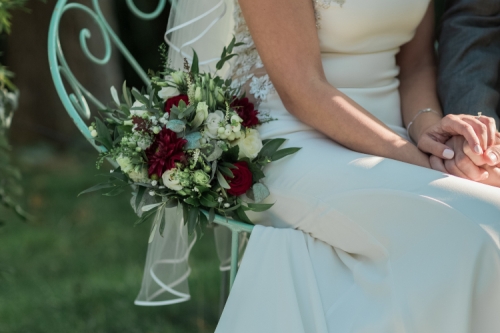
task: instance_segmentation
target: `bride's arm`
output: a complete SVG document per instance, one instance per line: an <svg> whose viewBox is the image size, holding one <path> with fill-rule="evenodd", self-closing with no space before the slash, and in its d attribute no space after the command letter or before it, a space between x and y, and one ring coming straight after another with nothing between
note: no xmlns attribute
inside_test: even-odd
<svg viewBox="0 0 500 333"><path fill-rule="evenodd" d="M389 158L430 168L428 156L420 151L417 147L401 137L351 99L327 82L323 70L312 2L308 0L239 0L242 11L262 60L269 75L287 110L305 123L317 129L335 141L355 151Z"/></svg>

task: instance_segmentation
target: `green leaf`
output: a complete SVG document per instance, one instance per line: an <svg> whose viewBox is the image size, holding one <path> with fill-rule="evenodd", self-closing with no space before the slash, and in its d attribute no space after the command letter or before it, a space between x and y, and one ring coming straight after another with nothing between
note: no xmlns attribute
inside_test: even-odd
<svg viewBox="0 0 500 333"><path fill-rule="evenodd" d="M133 88L131 92L132 92L132 94L135 98L138 101L145 105L148 105L148 99L137 90L138 89Z"/></svg>
<svg viewBox="0 0 500 333"><path fill-rule="evenodd" d="M130 107L131 107L133 103L131 98L130 91L127 87L126 82L127 81L124 81L122 87L122 91L123 97L125 101L129 108Z"/></svg>
<svg viewBox="0 0 500 333"><path fill-rule="evenodd" d="M271 208L274 204L265 204L247 203L249 210L251 210L255 212L262 212L267 210Z"/></svg>
<svg viewBox="0 0 500 333"><path fill-rule="evenodd" d="M199 62L197 53L193 50L193 59L191 67L191 72L194 74L198 74L199 72Z"/></svg>
<svg viewBox="0 0 500 333"><path fill-rule="evenodd" d="M138 189L136 198L135 202L135 206L137 210L143 198L144 194L146 191L146 187L143 186L139 186Z"/></svg>
<svg viewBox="0 0 500 333"><path fill-rule="evenodd" d="M295 153L301 149L302 148L298 148L295 147L291 148L287 148L279 150L274 153L271 158L272 161L276 161L282 158Z"/></svg>
<svg viewBox="0 0 500 333"><path fill-rule="evenodd" d="M266 143L260 151L258 156L268 157L270 158L279 148L286 140L287 139L280 138L276 138L278 139L273 139Z"/></svg>
<svg viewBox="0 0 500 333"><path fill-rule="evenodd" d="M138 225L143 223L148 220L151 216L157 212L157 209L153 209L143 214L134 224L134 225Z"/></svg>
<svg viewBox="0 0 500 333"><path fill-rule="evenodd" d="M267 198L270 194L269 190L268 189L264 184L260 183L255 183L252 188L253 196L253 200L257 203L261 202L262 201Z"/></svg>
<svg viewBox="0 0 500 333"><path fill-rule="evenodd" d="M235 210L235 212L239 220L246 223L253 224L246 214L243 208L243 207L239 206L238 209Z"/></svg>
<svg viewBox="0 0 500 333"><path fill-rule="evenodd" d="M105 182L107 183L100 183L89 188L83 191L78 194L78 197L83 194L92 192L97 191L102 189L111 188L116 186L115 184L110 182Z"/></svg>
<svg viewBox="0 0 500 333"><path fill-rule="evenodd" d="M217 171L216 174L217 174L217 178L219 183L222 188L228 189L232 188L230 186L224 177L221 173L222 172Z"/></svg>
<svg viewBox="0 0 500 333"><path fill-rule="evenodd" d="M226 162L232 163L236 163L238 160L239 150L239 146L235 145L222 154L222 160Z"/></svg>
<svg viewBox="0 0 500 333"><path fill-rule="evenodd" d="M189 197L185 199L184 198L184 202L185 202L190 205L196 207L198 207L200 204L199 200L195 198Z"/></svg>
<svg viewBox="0 0 500 333"><path fill-rule="evenodd" d="M228 168L221 165L219 165L218 170L224 175L230 178L234 178L234 175L232 171Z"/></svg>
<svg viewBox="0 0 500 333"><path fill-rule="evenodd" d="M113 145L112 146L112 141L110 133L107 127L99 118L95 118L96 124L96 129L98 136L98 141L102 143L102 144L108 151L112 149Z"/></svg>
<svg viewBox="0 0 500 333"><path fill-rule="evenodd" d="M201 196L199 200L200 200L200 204L205 207L215 207L219 204L215 201L214 201L212 197L208 195L205 194Z"/></svg>
<svg viewBox="0 0 500 333"><path fill-rule="evenodd" d="M262 179L265 178L265 174L257 164L253 163L249 162L251 163L247 163L248 167L252 174L252 178L254 182L257 182Z"/></svg>
<svg viewBox="0 0 500 333"><path fill-rule="evenodd" d="M110 196L110 197L118 195L124 192L124 191L123 187L119 187L117 188L112 190L108 192L103 194L105 196Z"/></svg>
<svg viewBox="0 0 500 333"><path fill-rule="evenodd" d="M190 207L188 213L188 234L191 235L192 235L199 217L199 209L195 207Z"/></svg>
<svg viewBox="0 0 500 333"><path fill-rule="evenodd" d="M209 223L213 223L215 219L215 212L214 208L211 208L209 211L209 215L208 217Z"/></svg>
<svg viewBox="0 0 500 333"><path fill-rule="evenodd" d="M207 217L204 213L200 211L199 216L200 225L203 226L204 226L208 225L208 221Z"/></svg>

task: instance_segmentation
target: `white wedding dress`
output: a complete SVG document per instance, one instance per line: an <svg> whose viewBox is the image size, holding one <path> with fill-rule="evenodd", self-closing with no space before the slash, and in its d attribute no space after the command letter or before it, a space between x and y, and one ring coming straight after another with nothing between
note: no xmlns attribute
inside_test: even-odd
<svg viewBox="0 0 500 333"><path fill-rule="evenodd" d="M273 195L266 201L276 203L269 211L250 216L253 221L269 227L257 226L252 234L237 277L216 332L221 333L348 333L390 333L394 332L441 333L500 333L500 189L443 174L439 172L385 158L358 153L342 147L289 114L266 77L250 77L252 93L262 99L259 109L278 119L260 127L263 138L282 137L287 139L286 146L303 148L297 154L268 165L265 182ZM395 57L401 45L410 41L429 4L429 0L346 0L343 6L331 1L330 6L318 6L319 34L324 68L328 81L404 137ZM250 42L239 65L262 67ZM237 8L237 38L249 40L248 34Z"/></svg>

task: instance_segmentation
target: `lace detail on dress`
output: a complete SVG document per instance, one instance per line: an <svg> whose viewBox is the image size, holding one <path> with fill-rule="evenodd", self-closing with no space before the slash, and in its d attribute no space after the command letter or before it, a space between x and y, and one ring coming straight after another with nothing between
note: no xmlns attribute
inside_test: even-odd
<svg viewBox="0 0 500 333"><path fill-rule="evenodd" d="M328 9L331 5L332 2L338 3L341 8L345 2L345 0L313 0L314 10L315 14L316 26L319 30L321 27L320 22L321 18L321 14L320 13L321 9Z"/></svg>
<svg viewBox="0 0 500 333"><path fill-rule="evenodd" d="M245 44L237 47L234 52L238 54L231 66L231 74L233 81L233 87L241 86L246 87L250 94L254 96L258 103L266 99L269 94L275 91L269 77L265 72L263 64L253 41L237 0L235 0L234 13L235 29L234 33L237 41Z"/></svg>
<svg viewBox="0 0 500 333"><path fill-rule="evenodd" d="M253 41L237 0L234 0L234 16L235 26L234 34L237 41L245 44L234 49L234 53L238 55L232 63L230 71L230 76L233 80L232 87L246 87L248 92L255 97L257 104L266 99L269 94L276 91L269 77L266 73L263 64ZM321 28L319 22L321 18L319 11L329 8L332 2L338 3L341 7L345 2L345 0L313 0L317 29Z"/></svg>

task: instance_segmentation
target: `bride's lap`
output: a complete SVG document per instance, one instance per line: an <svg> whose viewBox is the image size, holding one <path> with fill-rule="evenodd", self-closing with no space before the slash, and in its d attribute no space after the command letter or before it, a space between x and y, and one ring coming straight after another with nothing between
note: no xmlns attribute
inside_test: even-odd
<svg viewBox="0 0 500 333"><path fill-rule="evenodd" d="M454 237L454 243L459 247L460 241L478 239L478 244L491 241L487 230L500 230L500 189L451 176L432 170L388 159L357 153L339 145L315 131L300 131L281 136L287 138L286 147L303 147L297 154L268 165L265 182L273 195L265 201L276 203L267 213L250 216L256 223L278 227L298 228L309 233L313 236L347 252L385 257L394 248L413 246L413 241L435 235L439 238Z"/></svg>

